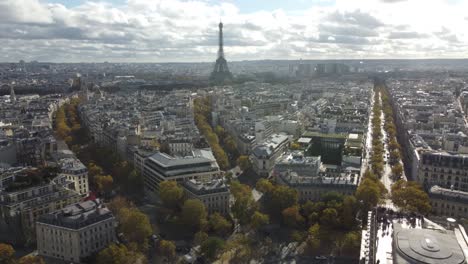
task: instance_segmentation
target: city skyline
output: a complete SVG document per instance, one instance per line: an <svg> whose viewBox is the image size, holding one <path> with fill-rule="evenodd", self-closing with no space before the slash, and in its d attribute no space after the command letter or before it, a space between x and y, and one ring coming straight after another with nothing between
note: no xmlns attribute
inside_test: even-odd
<svg viewBox="0 0 468 264"><path fill-rule="evenodd" d="M468 35L462 30L468 26L467 1L447 0L424 1L418 0L395 0L333 1L325 0L311 1L295 0L284 4L279 1L256 1L252 3L245 1L177 1L119 0L103 2L72 0L25 0L17 1L5 0L0 2L0 36L3 40L0 57L1 62L15 62L21 59L56 62L211 62L216 58L217 44L216 26L221 19L225 26L225 57L230 61L261 59L410 59L437 58L465 58L468 53Z"/></svg>

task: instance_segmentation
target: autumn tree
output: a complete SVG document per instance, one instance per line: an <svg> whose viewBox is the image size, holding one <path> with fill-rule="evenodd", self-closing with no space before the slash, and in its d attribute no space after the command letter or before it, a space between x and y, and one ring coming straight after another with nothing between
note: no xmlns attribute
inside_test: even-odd
<svg viewBox="0 0 468 264"><path fill-rule="evenodd" d="M225 247L225 251L232 252L230 263L249 263L252 259L255 253L253 245L256 241L249 237L244 234L235 234L227 243Z"/></svg>
<svg viewBox="0 0 468 264"><path fill-rule="evenodd" d="M338 224L338 213L336 209L334 208L326 208L325 211L324 209L320 218L320 224L323 226L331 227L332 228L337 226Z"/></svg>
<svg viewBox="0 0 468 264"><path fill-rule="evenodd" d="M237 160L237 164L243 171L246 170L251 167L251 163L249 157L245 155L241 155Z"/></svg>
<svg viewBox="0 0 468 264"><path fill-rule="evenodd" d="M380 190L376 183L370 179L365 178L358 187L356 191L356 197L358 201L362 202L362 207L365 213L366 212L370 210L370 209L374 207L379 203L381 196Z"/></svg>
<svg viewBox="0 0 468 264"><path fill-rule="evenodd" d="M0 263L11 264L15 263L14 262L14 256L15 252L14 248L10 245L8 244L0 243Z"/></svg>
<svg viewBox="0 0 468 264"><path fill-rule="evenodd" d="M255 211L252 216L251 218L250 225L253 229L257 229L262 226L267 225L269 222L269 216L258 211Z"/></svg>
<svg viewBox="0 0 468 264"><path fill-rule="evenodd" d="M297 205L298 201L298 194L296 190L287 186L281 185L275 185L273 189L269 192L265 193L265 205L269 212L271 216L281 216L282 211L287 208L293 206Z"/></svg>
<svg viewBox="0 0 468 264"><path fill-rule="evenodd" d="M97 176L95 175L100 175L104 174L102 167L99 166L93 162L90 162L88 165L88 175L92 177Z"/></svg>
<svg viewBox="0 0 468 264"><path fill-rule="evenodd" d="M29 255L27 256L21 257L18 262L20 264L45 264L45 262L42 257Z"/></svg>
<svg viewBox="0 0 468 264"><path fill-rule="evenodd" d="M256 184L256 189L259 191L263 193L267 193L272 191L274 187L272 183L269 180L262 178L258 180Z"/></svg>
<svg viewBox="0 0 468 264"><path fill-rule="evenodd" d="M301 149L301 145L297 142L293 142L292 144L291 142L290 148L293 150L297 150Z"/></svg>
<svg viewBox="0 0 468 264"><path fill-rule="evenodd" d="M232 206L231 210L234 216L239 220L240 224L244 225L249 223L251 217L257 208L257 205L253 198L252 191L248 185L242 184L237 181L232 181L230 187L231 192L235 199L234 205Z"/></svg>
<svg viewBox="0 0 468 264"><path fill-rule="evenodd" d="M308 236L306 241L309 249L310 250L315 253L318 251L321 245L320 229L320 225L317 223L316 223L308 229Z"/></svg>
<svg viewBox="0 0 468 264"><path fill-rule="evenodd" d="M176 181L164 181L160 183L159 191L159 195L165 207L172 210L176 209L176 208L182 204L184 196L184 192L183 188L178 185Z"/></svg>
<svg viewBox="0 0 468 264"><path fill-rule="evenodd" d="M342 216L341 221L343 226L349 230L356 226L356 217L358 206L357 199L353 196L345 196L343 200L342 212L341 213Z"/></svg>
<svg viewBox="0 0 468 264"><path fill-rule="evenodd" d="M195 230L199 230L205 226L206 222L207 213L204 204L200 200L196 199L189 199L184 202L182 207L181 218L183 224Z"/></svg>
<svg viewBox="0 0 468 264"><path fill-rule="evenodd" d="M393 178L396 179L400 179L403 173L403 166L399 163L397 163L397 164L393 166L391 170L392 172Z"/></svg>
<svg viewBox="0 0 468 264"><path fill-rule="evenodd" d="M218 237L209 237L208 239L201 244L201 248L200 248L203 255L209 260L214 260L217 255L224 249L225 245L225 241L222 239Z"/></svg>
<svg viewBox="0 0 468 264"><path fill-rule="evenodd" d="M340 255L348 256L354 258L359 257L359 253L361 242L361 233L357 231L352 231L347 233L346 233L344 237L341 242L340 249Z"/></svg>
<svg viewBox="0 0 468 264"><path fill-rule="evenodd" d="M208 222L211 229L215 231L215 233L219 235L219 236L223 236L228 235L231 230L231 223L218 213L213 213L215 214L210 215L209 220Z"/></svg>
<svg viewBox="0 0 468 264"><path fill-rule="evenodd" d="M174 242L166 240L160 240L158 244L157 245L157 253L162 256L167 258L168 260L172 260L175 258L176 254L176 247L174 243Z"/></svg>
<svg viewBox="0 0 468 264"><path fill-rule="evenodd" d="M224 170L228 169L230 165L229 162L228 158L224 150L218 145L220 144L212 144L214 145L210 145L212 149L214 155L218 164L222 170Z"/></svg>
<svg viewBox="0 0 468 264"><path fill-rule="evenodd" d="M200 245L205 241L208 239L208 234L202 231L197 231L199 232L195 233L194 238L194 244L196 245Z"/></svg>
<svg viewBox="0 0 468 264"><path fill-rule="evenodd" d="M153 232L148 216L140 211L136 208L125 208L120 211L120 221L119 230L124 234L128 241L136 243L141 251L145 251L148 247L148 238Z"/></svg>
<svg viewBox="0 0 468 264"><path fill-rule="evenodd" d="M282 211L282 218L284 223L288 226L292 228L298 228L302 226L305 222L305 220L303 216L299 213L299 208L296 204L296 206L292 206L287 208Z"/></svg>
<svg viewBox="0 0 468 264"><path fill-rule="evenodd" d="M411 212L419 213L424 215L430 213L431 207L428 194L425 192L419 184L413 181L409 181L399 180L392 185L391 192L391 198L393 203L401 209Z"/></svg>
<svg viewBox="0 0 468 264"><path fill-rule="evenodd" d="M132 251L128 249L125 245L121 244L117 245L118 244L110 244L109 246L102 250L97 254L96 263L99 264L107 264L111 263L116 264L124 264L143 263L147 263L146 258L143 254Z"/></svg>
<svg viewBox="0 0 468 264"><path fill-rule="evenodd" d="M134 204L126 198L122 196L118 196L114 198L107 204L107 206L117 218L120 222L120 211L123 209L127 209L134 208Z"/></svg>
<svg viewBox="0 0 468 264"><path fill-rule="evenodd" d="M97 190L100 192L109 193L112 189L113 181L113 177L110 175L98 175L93 179L95 179Z"/></svg>

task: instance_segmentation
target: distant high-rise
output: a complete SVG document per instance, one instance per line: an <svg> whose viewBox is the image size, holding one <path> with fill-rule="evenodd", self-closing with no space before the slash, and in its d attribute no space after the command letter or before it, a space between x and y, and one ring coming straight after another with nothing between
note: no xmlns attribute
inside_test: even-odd
<svg viewBox="0 0 468 264"><path fill-rule="evenodd" d="M223 41L223 25L220 21L219 26L219 44L218 57L215 64L214 69L210 77L210 80L214 83L218 84L222 84L226 81L231 80L232 79L232 75L229 70L227 63L227 62L224 56Z"/></svg>

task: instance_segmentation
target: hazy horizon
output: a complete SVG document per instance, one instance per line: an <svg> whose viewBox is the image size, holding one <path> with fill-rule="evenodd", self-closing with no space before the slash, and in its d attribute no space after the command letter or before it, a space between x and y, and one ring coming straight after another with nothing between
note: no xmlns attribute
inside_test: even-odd
<svg viewBox="0 0 468 264"><path fill-rule="evenodd" d="M139 63L188 62L212 62L216 58L218 30L217 25L221 19L224 24L225 50L227 61L260 60L319 60L408 59L449 59L466 58L468 53L468 36L465 32L468 25L468 1L456 0L325 0L265 1L230 0L225 1L199 0L195 1L173 0L109 0L105 1L63 0L0 0L0 37L3 41L0 51L0 61L15 62L22 59L26 61L71 62L132 62Z"/></svg>

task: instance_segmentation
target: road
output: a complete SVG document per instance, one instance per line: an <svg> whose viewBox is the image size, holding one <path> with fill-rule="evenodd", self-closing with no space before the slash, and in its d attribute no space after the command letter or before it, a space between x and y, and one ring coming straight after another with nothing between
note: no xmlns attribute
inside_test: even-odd
<svg viewBox="0 0 468 264"><path fill-rule="evenodd" d="M365 154L363 159L362 160L361 171L361 175L362 177L367 169L368 169L369 165L369 158L371 154L372 144L372 123L373 113L372 109L374 104L374 93L372 89L371 94L371 102L369 108L370 115L369 115L367 132L365 140L366 140L365 145Z"/></svg>
<svg viewBox="0 0 468 264"><path fill-rule="evenodd" d="M385 122L384 118L384 114L382 111L381 116L381 125L382 135L382 140L384 144L384 160L385 164L384 166L384 170L382 174L381 181L384 185L390 194L392 182L391 175L392 175L391 171L391 167L388 161L389 152L388 147L387 140L388 136L385 130L384 129L384 122Z"/></svg>
<svg viewBox="0 0 468 264"><path fill-rule="evenodd" d="M382 140L384 144L384 165L383 172L382 176L380 180L388 191L390 194L393 181L391 178L392 174L391 166L387 157L389 157L389 151L387 141L388 136L384 128L385 120L385 116L382 110L381 117L381 122ZM368 125L368 130L366 135L365 150L365 155L362 162L361 175L363 175L365 171L369 168L369 158L371 154L372 150L372 123L373 113L372 109L374 104L374 92L372 91L369 120ZM389 199L386 203L386 207L394 207ZM406 180L404 172L402 178ZM403 165L402 160L398 161ZM379 97L379 102L382 99Z"/></svg>

